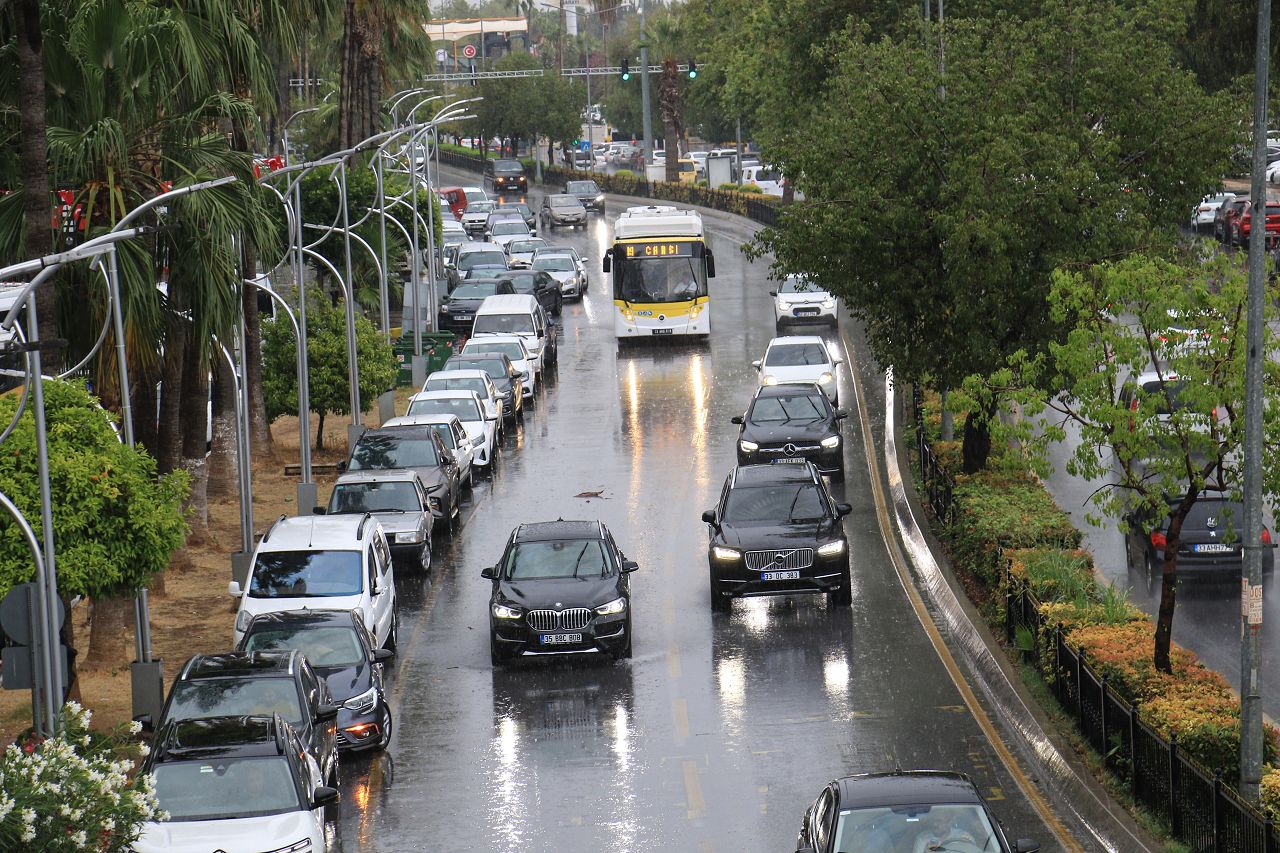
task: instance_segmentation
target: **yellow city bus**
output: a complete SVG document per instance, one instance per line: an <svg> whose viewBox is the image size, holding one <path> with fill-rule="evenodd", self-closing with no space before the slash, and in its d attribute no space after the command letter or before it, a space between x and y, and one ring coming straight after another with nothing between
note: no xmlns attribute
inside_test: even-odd
<svg viewBox="0 0 1280 853"><path fill-rule="evenodd" d="M714 258L704 241L702 220L698 212L667 206L630 207L615 220L613 246L605 254L603 270L612 273L615 333L619 339L682 335L706 336L710 334L710 307L707 281L715 275Z"/></svg>

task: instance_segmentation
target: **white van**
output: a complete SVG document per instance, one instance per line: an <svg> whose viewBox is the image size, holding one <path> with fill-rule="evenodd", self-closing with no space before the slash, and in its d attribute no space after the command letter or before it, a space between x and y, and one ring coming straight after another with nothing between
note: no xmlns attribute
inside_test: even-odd
<svg viewBox="0 0 1280 853"><path fill-rule="evenodd" d="M553 329L542 307L534 295L526 294L503 294L486 297L476 311L472 334L473 340L489 335L518 335L527 342L535 373L541 373L545 367L552 366L557 362L558 348Z"/></svg>

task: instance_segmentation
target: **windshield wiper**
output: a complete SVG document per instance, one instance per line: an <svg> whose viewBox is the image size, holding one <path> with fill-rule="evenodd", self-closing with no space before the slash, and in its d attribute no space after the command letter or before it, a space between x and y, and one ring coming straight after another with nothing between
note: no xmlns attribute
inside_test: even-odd
<svg viewBox="0 0 1280 853"><path fill-rule="evenodd" d="M574 565L573 577L577 579L581 561L585 555L585 553L591 543L585 542Z"/></svg>
<svg viewBox="0 0 1280 853"><path fill-rule="evenodd" d="M788 510L788 522L791 523L795 522L796 520L793 516L794 509L803 490L804 489L798 488L795 495Z"/></svg>

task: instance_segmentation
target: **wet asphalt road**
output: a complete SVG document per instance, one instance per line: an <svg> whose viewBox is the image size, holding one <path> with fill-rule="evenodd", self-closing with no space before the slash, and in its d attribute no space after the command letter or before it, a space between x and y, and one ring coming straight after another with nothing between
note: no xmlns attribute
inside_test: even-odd
<svg viewBox="0 0 1280 853"><path fill-rule="evenodd" d="M387 676L396 725L390 750L372 759L343 760L341 840L344 851L792 851L803 811L828 780L843 774L901 768L957 768L971 773L1014 835L1038 838L1047 852L1058 848L967 712L900 588L878 530L849 375L842 367L840 404L853 412L845 427L847 480L834 491L855 508L847 520L855 588L853 608L839 610L814 595L737 601L729 614L711 616L701 511L712 505L734 460L735 414L741 414L756 384L752 366L774 333L765 262L747 263L737 248L750 234L741 220L707 218L718 274L711 284L713 333L709 346L617 348L600 261L620 202L612 202L605 218L593 214L586 232L543 235L586 252L592 280L585 302L565 306L558 370L519 430L510 430L492 478L477 483L457 535L439 538L431 579L399 578L400 656ZM561 662L540 660L496 670L489 665L487 607L490 584L478 575L497 560L515 524L557 518L601 518L640 570L632 577L635 658L621 663L577 657Z"/></svg>

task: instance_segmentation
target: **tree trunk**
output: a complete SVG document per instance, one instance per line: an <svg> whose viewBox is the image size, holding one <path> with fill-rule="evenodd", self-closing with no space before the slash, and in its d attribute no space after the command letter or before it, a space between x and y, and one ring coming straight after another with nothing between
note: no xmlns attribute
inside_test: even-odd
<svg viewBox="0 0 1280 853"><path fill-rule="evenodd" d="M190 541L201 542L208 536L208 507L207 494L208 470L206 458L207 448L209 391L208 374L193 341L184 363L181 404L181 422L183 427L182 464L189 472L191 479L191 488L186 502L191 530Z"/></svg>
<svg viewBox="0 0 1280 853"><path fill-rule="evenodd" d="M1154 639L1153 664L1158 671L1171 674L1171 643L1173 619L1176 607L1177 567L1177 552L1180 547L1181 530L1185 520L1197 497L1198 492L1190 491L1171 514L1169 527L1166 533L1166 544L1161 575L1161 594Z"/></svg>
<svg viewBox="0 0 1280 853"><path fill-rule="evenodd" d="M158 449L158 432L157 409L159 402L156 385L156 378L148 371L141 371L133 380L131 392L131 402L136 442L154 456Z"/></svg>
<svg viewBox="0 0 1280 853"><path fill-rule="evenodd" d="M679 139L682 127L682 122L678 70L675 58L669 57L663 60L663 69L659 89L659 106L664 129L665 165L665 180L670 183L676 183L680 181L679 164Z"/></svg>
<svg viewBox="0 0 1280 853"><path fill-rule="evenodd" d="M115 667L127 659L127 636L132 624L132 599L127 594L113 597L93 599L92 606L89 648L86 658L86 665L93 669Z"/></svg>
<svg viewBox="0 0 1280 853"><path fill-rule="evenodd" d="M19 149L22 180L26 259L34 259L52 253L52 200L49 178L45 81L40 0L14 0L14 18L16 25L17 69L17 101L19 108ZM40 340L51 341L58 337L56 289L52 281L36 291ZM49 374L57 373L63 362L62 350L48 349L42 352L43 370Z"/></svg>
<svg viewBox="0 0 1280 853"><path fill-rule="evenodd" d="M223 359L214 359L212 446L208 459L207 497L212 498L228 497L237 493L238 480L237 453L237 439L235 427L235 402L236 393L234 377L230 368Z"/></svg>
<svg viewBox="0 0 1280 853"><path fill-rule="evenodd" d="M171 325L166 336L165 353L162 369L158 433L156 456L159 474L167 473L180 468L182 459L182 434L181 415L183 363L187 347L187 329L184 321L178 320ZM174 304L175 310L181 310L181 306Z"/></svg>
<svg viewBox="0 0 1280 853"><path fill-rule="evenodd" d="M377 12L357 12L357 0L345 0L343 36L341 56L339 114L339 144L341 148L349 148L375 133L378 114L376 102L380 83L380 47L382 35L378 27Z"/></svg>
<svg viewBox="0 0 1280 853"><path fill-rule="evenodd" d="M990 422L990 415L981 411L973 411L966 416L962 446L962 470L966 473L974 473L983 469L989 457L991 449Z"/></svg>
<svg viewBox="0 0 1280 853"><path fill-rule="evenodd" d="M318 451L325 449L324 436L325 412L322 410L318 412L318 425L314 449Z"/></svg>
<svg viewBox="0 0 1280 853"><path fill-rule="evenodd" d="M75 634L70 597L63 593L61 599L66 616L60 634L60 642L67 647L67 671L66 676L67 684L63 700L81 702L82 698L78 678L78 665L79 651L75 641Z"/></svg>

